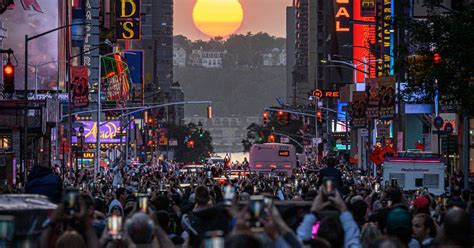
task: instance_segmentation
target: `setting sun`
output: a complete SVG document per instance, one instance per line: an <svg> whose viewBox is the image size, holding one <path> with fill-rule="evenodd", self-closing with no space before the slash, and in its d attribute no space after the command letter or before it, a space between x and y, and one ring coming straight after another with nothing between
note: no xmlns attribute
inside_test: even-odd
<svg viewBox="0 0 474 248"><path fill-rule="evenodd" d="M237 31L241 24L243 19L243 10L239 0L197 0L193 10L193 20L196 27L203 33L211 37L221 36L225 37L230 35Z"/></svg>

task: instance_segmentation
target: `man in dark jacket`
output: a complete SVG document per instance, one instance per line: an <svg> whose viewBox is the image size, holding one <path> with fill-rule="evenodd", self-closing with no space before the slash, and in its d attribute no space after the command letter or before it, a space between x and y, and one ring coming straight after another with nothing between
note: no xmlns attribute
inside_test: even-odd
<svg viewBox="0 0 474 248"><path fill-rule="evenodd" d="M46 196L54 203L58 203L61 201L61 197L63 188L62 183L60 177L53 173L53 172L50 168L41 166L36 164L32 169L29 175L27 185L26 183L25 193L34 194L38 194Z"/></svg>
<svg viewBox="0 0 474 248"><path fill-rule="evenodd" d="M342 178L342 174L340 170L336 168L335 167L337 162L335 158L331 157L328 157L326 163L327 167L319 171L320 183L322 183L326 180L331 180L335 184L336 188L340 189L343 185Z"/></svg>

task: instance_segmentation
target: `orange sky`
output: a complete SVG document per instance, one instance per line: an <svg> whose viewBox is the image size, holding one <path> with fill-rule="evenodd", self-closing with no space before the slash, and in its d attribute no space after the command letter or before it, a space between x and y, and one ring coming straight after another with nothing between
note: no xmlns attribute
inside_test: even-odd
<svg viewBox="0 0 474 248"><path fill-rule="evenodd" d="M244 16L242 25L236 33L242 33L244 34L248 32L256 33L262 31L278 37L286 37L286 7L291 5L292 0L239 0L243 8ZM174 35L183 35L193 40L199 39L208 40L209 38L198 30L194 25L192 18L192 12L194 5L197 0L174 0Z"/></svg>

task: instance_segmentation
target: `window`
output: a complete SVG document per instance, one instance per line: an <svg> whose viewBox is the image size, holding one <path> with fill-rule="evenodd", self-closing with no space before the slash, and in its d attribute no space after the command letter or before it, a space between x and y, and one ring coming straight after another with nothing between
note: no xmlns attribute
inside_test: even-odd
<svg viewBox="0 0 474 248"><path fill-rule="evenodd" d="M429 188L439 188L439 175L435 174L424 174L423 177L423 186Z"/></svg>
<svg viewBox="0 0 474 248"><path fill-rule="evenodd" d="M404 188L405 186L405 175L402 173L391 173L389 174L390 180L392 179L397 179L397 182L400 187ZM389 181L389 182L390 183L392 181Z"/></svg>

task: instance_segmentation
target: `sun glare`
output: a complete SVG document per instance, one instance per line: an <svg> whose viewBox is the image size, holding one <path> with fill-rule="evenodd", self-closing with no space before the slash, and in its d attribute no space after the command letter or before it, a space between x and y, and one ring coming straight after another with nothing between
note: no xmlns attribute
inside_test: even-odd
<svg viewBox="0 0 474 248"><path fill-rule="evenodd" d="M243 10L239 0L197 0L193 10L193 20L195 25L200 31L208 36L213 37L220 36L225 37L230 35L237 31L243 20Z"/></svg>

